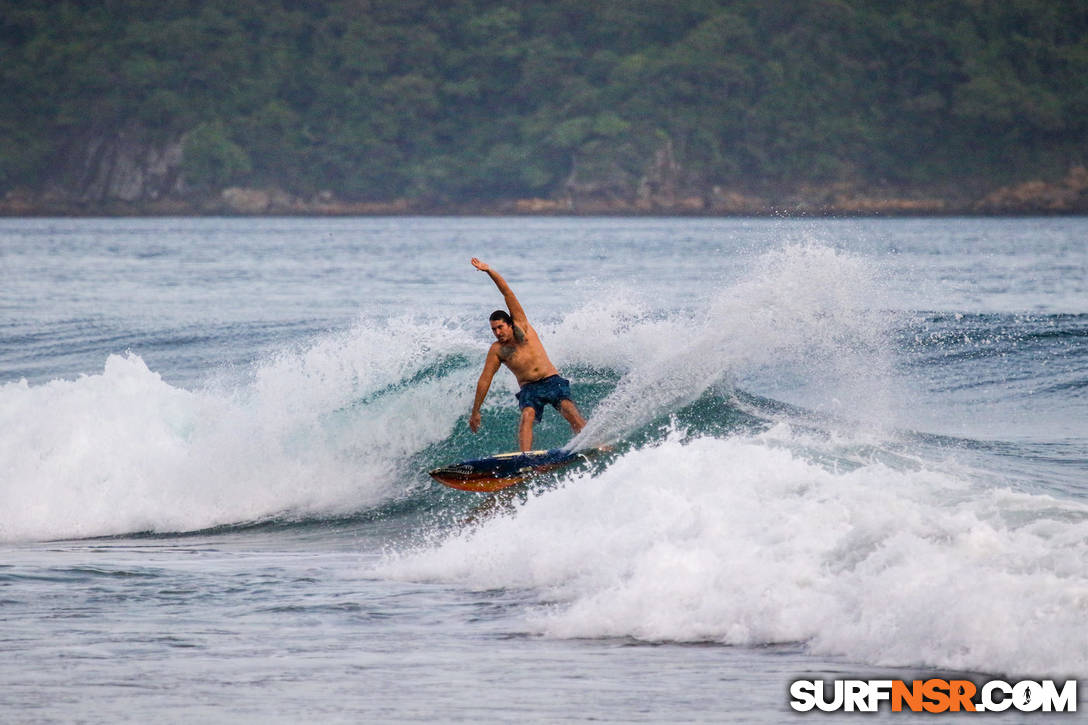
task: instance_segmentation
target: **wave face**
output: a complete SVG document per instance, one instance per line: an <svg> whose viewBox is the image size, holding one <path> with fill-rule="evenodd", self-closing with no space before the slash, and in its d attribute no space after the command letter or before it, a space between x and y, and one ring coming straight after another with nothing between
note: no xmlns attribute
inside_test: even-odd
<svg viewBox="0 0 1088 725"><path fill-rule="evenodd" d="M224 374L190 390L168 383L137 354L109 355L101 373L31 385L23 380L0 387L0 466L10 474L0 514L0 540L37 540L154 532L182 532L271 520L313 520L359 514L418 494L433 501L436 495L423 472L441 463L514 447L513 378L504 372L496 377L485 411L485 432L467 436L464 424L485 348L477 320L408 316L363 318L345 332L324 334L297 348L269 355L252 365L241 380ZM839 252L815 246L793 246L765 255L750 277L716 292L695 312L660 311L641 304L630 289L570 311L554 322L538 322L552 357L575 381L575 395L592 421L575 445L595 445L639 435L718 385L732 386L734 373L772 364L803 371L809 385L828 385L830 370L840 390L860 389L859 351L871 364L878 325L855 304L867 294L865 264ZM537 433L537 445L553 448L569 440L569 431L556 414L547 416Z"/></svg>

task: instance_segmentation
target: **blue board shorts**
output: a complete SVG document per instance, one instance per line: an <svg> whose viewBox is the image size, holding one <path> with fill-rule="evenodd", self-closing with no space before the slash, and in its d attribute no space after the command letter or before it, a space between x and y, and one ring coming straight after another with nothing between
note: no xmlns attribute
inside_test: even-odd
<svg viewBox="0 0 1088 725"><path fill-rule="evenodd" d="M521 410L530 407L534 409L536 422L542 420L544 406L549 404L558 407L561 400L571 400L570 381L556 374L537 381L525 384L516 395Z"/></svg>

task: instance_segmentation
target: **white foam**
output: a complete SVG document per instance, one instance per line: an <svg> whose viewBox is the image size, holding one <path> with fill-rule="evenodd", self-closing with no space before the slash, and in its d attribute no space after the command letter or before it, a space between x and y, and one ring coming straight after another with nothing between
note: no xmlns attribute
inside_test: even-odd
<svg viewBox="0 0 1088 725"><path fill-rule="evenodd" d="M675 434L658 446L628 453L595 478L580 477L525 503L513 517L497 518L455 534L432 548L389 558L380 573L396 577L447 581L473 588L530 588L551 604L527 615L525 628L554 637L633 637L654 641L712 641L740 645L803 641L815 652L843 655L873 664L918 665L1039 674L1084 671L1088 664L1088 639L1081 636L1088 613L1088 506L976 485L942 471L920 467L890 468L878 462L838 473L797 455L763 438L696 439L685 445Z"/></svg>
<svg viewBox="0 0 1088 725"><path fill-rule="evenodd" d="M381 325L361 323L349 331L320 338L307 348L283 353L255 367L251 381L236 387L190 391L171 386L135 355L110 356L101 374L34 386L21 382L0 386L0 464L5 484L0 489L0 540L69 538L145 531L185 531L281 516L336 515L365 509L404 492L403 477L396 474L404 458L446 436L469 405L472 388L469 371L457 370L447 376L427 376L409 386L400 383L444 356L474 349L462 332L437 323L400 320Z"/></svg>

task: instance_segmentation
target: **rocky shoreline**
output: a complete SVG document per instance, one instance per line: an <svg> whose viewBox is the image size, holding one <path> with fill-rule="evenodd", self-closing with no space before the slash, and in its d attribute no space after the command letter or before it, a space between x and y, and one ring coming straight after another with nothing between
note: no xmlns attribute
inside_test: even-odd
<svg viewBox="0 0 1088 725"><path fill-rule="evenodd" d="M128 200L121 197L89 199L54 191L39 193L15 189L0 199L0 216L373 216L396 215L517 215L563 216L653 215L700 216L982 216L1077 215L1088 214L1088 168L1075 166L1059 181L1030 180L973 195L964 192L939 194L888 189L882 192L867 191L848 184L808 186L788 191L758 193L716 186L701 193L646 193L626 198L613 195L582 193L569 189L559 198L481 200L463 203L444 203L404 198L385 201L356 201L340 199L329 190L307 199L273 188L228 187L216 194L175 194Z"/></svg>
<svg viewBox="0 0 1088 725"><path fill-rule="evenodd" d="M668 139L640 164L591 170L573 161L571 173L545 198L497 198L460 202L408 197L376 201L351 199L331 188L306 197L277 188L236 185L210 189L192 185L185 176L185 135L163 139L135 126L70 139L38 187L13 188L0 195L0 216L221 216L532 215L846 216L1052 215L1088 214L1088 168L1073 162L1063 178L1031 179L1005 185L990 179L952 180L939 186L873 185L859 180L820 184L801 182L787 188L737 179L736 183L708 186L680 163Z"/></svg>

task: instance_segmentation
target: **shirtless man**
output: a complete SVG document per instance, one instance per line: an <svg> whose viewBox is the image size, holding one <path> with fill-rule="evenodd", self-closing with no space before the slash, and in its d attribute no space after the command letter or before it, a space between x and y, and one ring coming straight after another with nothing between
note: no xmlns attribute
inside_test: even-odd
<svg viewBox="0 0 1088 725"><path fill-rule="evenodd" d="M483 371L477 383L474 403L469 419L469 427L475 434L481 426L480 409L494 376L501 364L505 364L515 376L521 388L517 396L521 413L519 432L519 446L522 451L531 450L534 423L541 418L545 404L554 405L570 425L576 435L586 423L571 398L569 381L559 376L558 371L549 359L535 330L529 325L524 311L508 284L500 275L478 259L474 258L470 261L475 268L488 274L503 296L509 311L497 310L490 315L490 327L496 339L487 354Z"/></svg>

